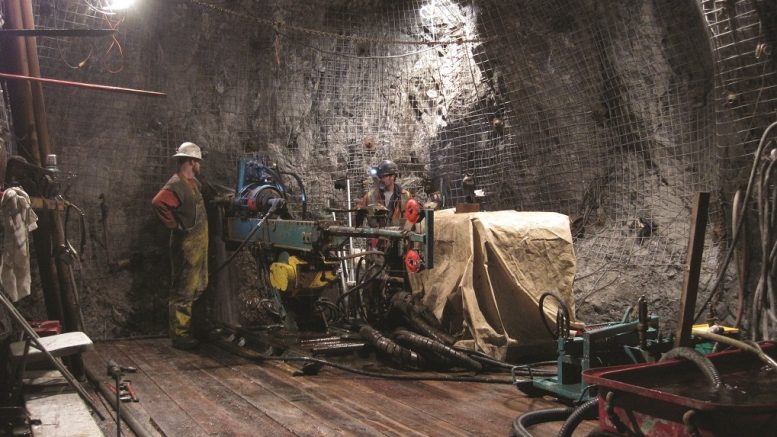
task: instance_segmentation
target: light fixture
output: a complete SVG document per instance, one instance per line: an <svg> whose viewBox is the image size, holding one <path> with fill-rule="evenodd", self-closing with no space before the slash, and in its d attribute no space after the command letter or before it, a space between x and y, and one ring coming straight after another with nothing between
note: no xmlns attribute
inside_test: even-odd
<svg viewBox="0 0 777 437"><path fill-rule="evenodd" d="M119 11L127 9L133 5L136 0L107 0L104 9L111 12Z"/></svg>

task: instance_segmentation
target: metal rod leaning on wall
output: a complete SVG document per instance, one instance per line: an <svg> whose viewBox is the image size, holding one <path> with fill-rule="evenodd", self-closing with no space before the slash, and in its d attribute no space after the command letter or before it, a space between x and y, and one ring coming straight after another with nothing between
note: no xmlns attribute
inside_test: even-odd
<svg viewBox="0 0 777 437"><path fill-rule="evenodd" d="M4 305L11 315L20 325L36 346L50 361L56 367L71 386L75 388L79 395L102 421L105 419L104 415L99 411L93 399L80 383L76 379L60 360L56 358L40 343L38 335L10 301L1 291L0 293L0 302Z"/></svg>
<svg viewBox="0 0 777 437"><path fill-rule="evenodd" d="M704 247L705 231L707 223L710 192L696 192L694 199L694 203L691 216L691 232L689 238L688 251L686 259L684 279L680 305L680 312L676 332L674 347L691 346L691 333L698 291L698 287L702 261L702 255Z"/></svg>
<svg viewBox="0 0 777 437"><path fill-rule="evenodd" d="M68 249L65 239L62 211L64 210L64 203L60 198L55 209L47 211L51 218L51 229L53 256L60 288L66 327L68 331L74 331L85 330L81 323L79 303L76 295L77 291L72 287L75 282L72 267L65 259L69 254L65 253ZM68 356L68 363L73 374L80 378L84 375L84 365L80 354Z"/></svg>

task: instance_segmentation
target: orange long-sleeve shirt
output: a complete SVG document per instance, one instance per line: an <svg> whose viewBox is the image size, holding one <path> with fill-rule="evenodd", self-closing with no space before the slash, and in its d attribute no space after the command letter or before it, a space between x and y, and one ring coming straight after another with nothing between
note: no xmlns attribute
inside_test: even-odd
<svg viewBox="0 0 777 437"><path fill-rule="evenodd" d="M179 227L179 224L174 215L173 211L181 206L181 201L173 191L162 188L156 195L151 202L159 218L168 229L175 229ZM195 180L187 178L187 181L194 190L196 185Z"/></svg>

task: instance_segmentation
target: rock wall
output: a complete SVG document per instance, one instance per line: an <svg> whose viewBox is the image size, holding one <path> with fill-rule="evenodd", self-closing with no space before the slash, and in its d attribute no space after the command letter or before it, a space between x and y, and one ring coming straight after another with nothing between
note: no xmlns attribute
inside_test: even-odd
<svg viewBox="0 0 777 437"><path fill-rule="evenodd" d="M65 196L86 210L86 244L82 252L80 292L87 329L95 338L166 332L168 275L167 236L148 205L151 198L173 171L172 153L180 142L193 141L210 151L204 165L204 180L213 185L234 186L238 158L256 153L303 177L313 216L327 216L326 206L344 207L362 192L367 168L388 157L400 163L402 183L423 199L432 191L441 191L448 206L465 199L460 178L469 172L486 193L485 208L555 211L571 215L578 259L577 296L578 318L592 322L616 320L642 294L648 295L651 308L670 324L675 320L690 219L690 202L696 190L722 190L715 139L715 70L704 20L695 1L502 1L343 0L299 2L235 0L219 2L192 0L147 1L119 15L105 15L76 1L34 1L38 25L53 28L115 27L120 32L113 38L65 40L39 37L43 76L165 92L165 99L52 87L45 87L53 143L66 174ZM714 203L705 259L703 284L716 274L725 240L724 204ZM249 261L232 278L236 295L257 287ZM719 304L721 318L730 318L730 292ZM350 179L351 192L335 188L335 180ZM79 238L76 220L69 222L69 236Z"/></svg>

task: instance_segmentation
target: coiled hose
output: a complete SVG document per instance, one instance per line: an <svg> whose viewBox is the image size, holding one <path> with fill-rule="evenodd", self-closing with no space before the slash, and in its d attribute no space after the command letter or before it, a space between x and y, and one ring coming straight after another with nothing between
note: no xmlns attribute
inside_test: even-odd
<svg viewBox="0 0 777 437"><path fill-rule="evenodd" d="M598 418L598 407L599 403L598 399L594 398L582 404L573 411L566 420L559 431L558 437L571 437L576 429L583 420L592 420Z"/></svg>
<svg viewBox="0 0 777 437"><path fill-rule="evenodd" d="M660 360L662 362L675 358L679 358L690 361L698 367L707 378L712 385L713 391L718 391L721 385L721 378L713 363L705 356L694 349L686 347L677 347L664 354Z"/></svg>
<svg viewBox="0 0 777 437"><path fill-rule="evenodd" d="M544 326L554 340L557 340L560 335L566 336L569 331L570 312L566 304L560 295L551 291L547 291L542 294L539 299L538 306L540 314L540 317ZM544 302L547 297L552 297L557 303L558 310L557 314L556 327L555 332L550 326L544 311ZM559 320L559 316L561 316L561 320Z"/></svg>
<svg viewBox="0 0 777 437"><path fill-rule="evenodd" d="M513 435L517 437L533 437L527 428L531 426L547 422L564 421L564 422L558 433L558 437L571 437L576 429L583 420L592 420L598 418L598 399L592 399L577 407L562 407L531 411L518 416L513 422Z"/></svg>
<svg viewBox="0 0 777 437"><path fill-rule="evenodd" d="M560 407L526 412L516 417L513 422L512 430L515 437L533 437L527 428L531 426L547 422L566 420L575 410L575 407Z"/></svg>

